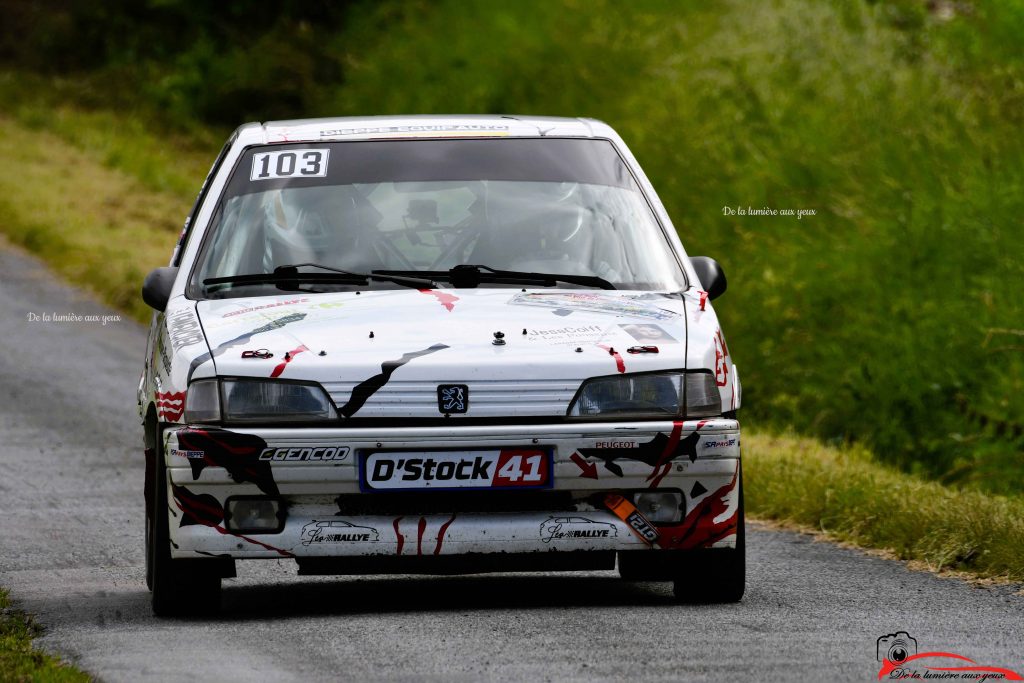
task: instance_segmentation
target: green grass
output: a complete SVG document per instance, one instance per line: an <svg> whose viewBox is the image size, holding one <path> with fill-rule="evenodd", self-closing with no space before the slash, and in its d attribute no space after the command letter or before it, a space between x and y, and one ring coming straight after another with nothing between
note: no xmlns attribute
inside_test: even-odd
<svg viewBox="0 0 1024 683"><path fill-rule="evenodd" d="M99 295L105 301L143 322L152 314L139 297L143 276L152 268L167 264L191 202L176 193L154 192L136 178L98 162L96 150L81 151L54 133L31 130L0 116L0 213L4 218L0 228L11 241L43 257L57 273Z"/></svg>
<svg viewBox="0 0 1024 683"><path fill-rule="evenodd" d="M79 104L84 100L95 105L93 83L89 80L39 76L11 70L0 71L0 114L25 128L23 140L38 135L53 135L107 167L131 177L148 191L172 195L190 204L198 191L198 187L229 131L192 124L186 131L171 131L155 123L156 116L143 108L136 111L120 109L115 111Z"/></svg>
<svg viewBox="0 0 1024 683"><path fill-rule="evenodd" d="M92 679L87 675L55 658L32 648L32 640L39 632L39 628L30 617L19 611L11 608L7 592L0 588L0 683L31 681L40 683L59 682L86 682Z"/></svg>
<svg viewBox="0 0 1024 683"><path fill-rule="evenodd" d="M921 562L933 571L948 570L964 571L979 577L1024 581L1024 500L969 490L959 490L909 475L879 464L863 447L833 448L811 439L789 435L775 436L754 433L744 435L744 481L747 510L751 516L818 529L832 538L861 546L889 550L901 559Z"/></svg>

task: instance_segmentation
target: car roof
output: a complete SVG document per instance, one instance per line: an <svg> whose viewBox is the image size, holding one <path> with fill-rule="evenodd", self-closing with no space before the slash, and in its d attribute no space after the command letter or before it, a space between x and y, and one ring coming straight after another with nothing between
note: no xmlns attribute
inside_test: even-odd
<svg viewBox="0 0 1024 683"><path fill-rule="evenodd" d="M545 136L568 137L612 137L614 133L608 125L594 119L532 116L492 115L418 115L404 116L345 117L287 120L245 124L238 129L239 141L245 144L409 138L488 137L532 137Z"/></svg>

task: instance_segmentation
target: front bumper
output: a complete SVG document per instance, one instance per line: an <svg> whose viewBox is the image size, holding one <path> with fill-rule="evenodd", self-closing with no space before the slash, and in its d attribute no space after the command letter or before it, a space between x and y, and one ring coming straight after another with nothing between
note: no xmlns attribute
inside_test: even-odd
<svg viewBox="0 0 1024 683"><path fill-rule="evenodd" d="M422 427L379 429L297 428L230 428L172 427L163 434L173 558L215 556L243 558L465 555L471 554L641 550L647 548L735 547L739 497L740 427L735 419L668 422L566 423L542 425ZM360 464L368 453L402 450L463 451L505 448L550 449L552 462L550 486L542 491L439 491L368 492L360 474ZM604 493L620 493L629 499L632 492L652 489L681 491L684 502L679 521L658 525L660 539L652 546L602 504ZM280 500L285 513L281 530L274 533L233 532L225 518L225 503L233 496L264 496Z"/></svg>

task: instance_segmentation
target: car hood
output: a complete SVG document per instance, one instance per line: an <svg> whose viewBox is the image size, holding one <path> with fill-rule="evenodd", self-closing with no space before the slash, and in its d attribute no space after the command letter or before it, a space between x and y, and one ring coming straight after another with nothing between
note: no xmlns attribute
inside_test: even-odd
<svg viewBox="0 0 1024 683"><path fill-rule="evenodd" d="M151 361L155 369L166 368L169 374L158 373L158 399L173 400L178 413L188 381L206 377L253 377L312 382L323 385L344 417L437 418L443 385L462 385L461 392L469 395L465 417L500 418L536 416L562 416L583 381L591 377L670 370L704 370L715 374L725 411L739 408L739 383L714 310L698 290L692 288L683 294L581 290L522 291L511 289L444 290L391 290L210 300L194 304L180 297L169 305L167 334L159 336Z"/></svg>
<svg viewBox="0 0 1024 683"><path fill-rule="evenodd" d="M393 290L201 301L197 309L219 375L270 376L283 361L287 364L276 376L319 381L330 379L361 380L385 362L428 349L435 350L409 361L402 374L433 380L540 376L586 377L617 372L624 363L630 372L684 367L685 326L680 295L582 291L523 292L509 289L455 290ZM630 354L628 348L643 345L658 346L659 353ZM273 354L271 358L243 357L243 352L265 350Z"/></svg>

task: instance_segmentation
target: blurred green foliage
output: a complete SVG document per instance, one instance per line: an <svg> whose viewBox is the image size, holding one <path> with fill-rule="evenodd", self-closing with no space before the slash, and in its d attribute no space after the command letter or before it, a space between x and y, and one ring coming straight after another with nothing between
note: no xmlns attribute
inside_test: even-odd
<svg viewBox="0 0 1024 683"><path fill-rule="evenodd" d="M613 125L626 139L656 186L690 253L716 256L729 274L730 290L716 305L744 383L744 418L761 426L795 429L835 443L863 443L881 460L949 482L972 482L999 492L1019 491L1024 483L1024 258L1024 50L1024 2L791 0L717 2L561 0L497 3L480 0L326 3L280 2L204 3L175 0L105 3L102 7L50 1L45 22L37 12L22 36L0 35L0 57L20 67L61 74L80 104L134 111L137 117L180 130L283 117L409 113L516 113L598 117ZM723 207L815 210L811 217L723 215ZM13 9L10 27L32 11Z"/></svg>
<svg viewBox="0 0 1024 683"><path fill-rule="evenodd" d="M94 105L149 109L163 113L165 121L188 119L233 126L242 120L288 116L322 106L324 85L340 82L344 52L343 21L351 1L311 2L303 0L249 0L245 2L209 2L198 0L106 0L98 3L79 0L0 0L0 60L48 73L75 74L88 85L80 95Z"/></svg>

